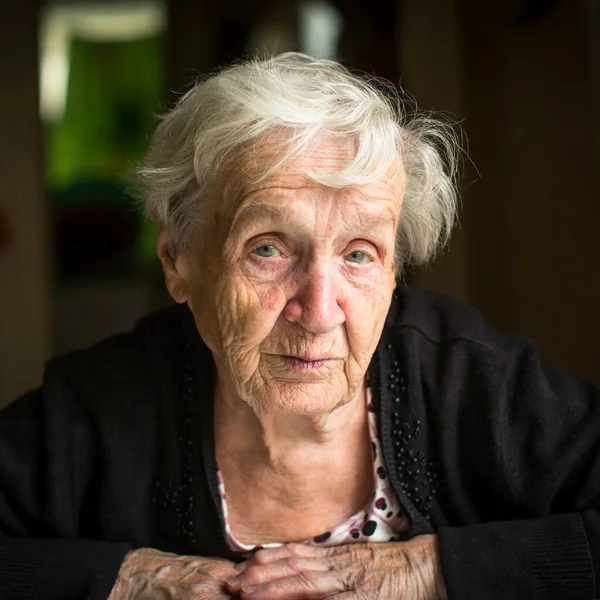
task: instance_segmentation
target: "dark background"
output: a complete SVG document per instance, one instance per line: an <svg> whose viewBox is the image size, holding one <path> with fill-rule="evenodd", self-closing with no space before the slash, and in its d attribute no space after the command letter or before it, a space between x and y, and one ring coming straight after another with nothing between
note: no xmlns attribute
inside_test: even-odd
<svg viewBox="0 0 600 600"><path fill-rule="evenodd" d="M413 95L422 109L443 111L463 129L468 152L460 182L463 202L459 228L448 251L429 269L411 275L411 283L443 291L479 308L488 320L503 331L529 336L537 343L544 357L582 376L599 380L600 318L600 3L596 0L402 0L300 2L171 0L167 5L150 0L130 2L44 2L21 0L0 6L0 405L40 381L44 363L49 357L89 343L132 324L136 317L168 303L157 262L153 257L153 228L141 220L121 182L146 149L156 114L168 108L193 77L232 60L265 51L310 50L306 37L319 27L306 25L325 12L338 27L332 53L350 66L400 83ZM49 92L39 83L57 43L56 23L67 23L69 67L62 113L50 117L39 110ZM130 25L106 25L120 10ZM55 68L50 92L59 90ZM88 19L102 21L99 34Z"/></svg>

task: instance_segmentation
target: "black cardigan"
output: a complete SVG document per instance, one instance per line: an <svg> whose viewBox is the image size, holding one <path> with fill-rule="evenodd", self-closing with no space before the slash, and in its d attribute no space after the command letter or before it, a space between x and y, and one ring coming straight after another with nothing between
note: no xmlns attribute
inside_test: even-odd
<svg viewBox="0 0 600 600"><path fill-rule="evenodd" d="M477 313L441 296L402 287L398 289L370 369L384 458L392 485L411 518L410 537L436 531L439 535L443 569L450 600L589 599L600 593L600 389L542 364L532 346L522 339L502 336L486 325ZM48 363L43 388L27 394L0 414L0 599L107 598L125 553L131 548L152 547L172 552L240 559L226 546L218 498L212 422L212 362L186 307L175 307L142 320L132 333L113 337L92 348Z"/></svg>

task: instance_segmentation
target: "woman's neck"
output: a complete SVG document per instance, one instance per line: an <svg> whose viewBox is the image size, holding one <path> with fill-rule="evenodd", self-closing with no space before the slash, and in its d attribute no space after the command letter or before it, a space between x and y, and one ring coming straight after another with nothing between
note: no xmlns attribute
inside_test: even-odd
<svg viewBox="0 0 600 600"><path fill-rule="evenodd" d="M230 527L238 540L248 544L258 544L281 541L301 541L320 534L352 515L365 506L373 492L373 470L365 391L362 387L352 400L332 413L318 417L283 414L256 414L247 403L218 393L215 400L215 433L217 463L225 486Z"/></svg>
<svg viewBox="0 0 600 600"><path fill-rule="evenodd" d="M265 468L281 475L287 476L296 471L314 467L320 456L333 458L339 453L352 454L351 449L361 445L356 442L364 439L367 431L366 389L362 385L352 400L328 414L314 415L299 415L279 413L258 413L245 402L223 388L218 388L215 395L215 435L218 459L234 459L244 472L255 472L257 468Z"/></svg>

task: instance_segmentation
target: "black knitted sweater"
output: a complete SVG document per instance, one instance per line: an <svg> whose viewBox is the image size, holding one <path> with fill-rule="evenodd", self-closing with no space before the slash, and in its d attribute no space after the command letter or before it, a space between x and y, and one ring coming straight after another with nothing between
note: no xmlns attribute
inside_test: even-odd
<svg viewBox="0 0 600 600"><path fill-rule="evenodd" d="M450 600L591 599L600 593L600 389L541 363L533 347L523 339L501 335L485 324L478 313L442 296L399 286L370 371L384 461L393 487L411 520L409 537L436 531L439 535L443 572ZM124 556L131 548L152 547L171 552L240 559L226 545L217 486L212 420L212 358L196 331L189 309L181 305L142 319L133 332L108 339L94 347L49 362L42 388L23 396L0 414L0 599L107 599Z"/></svg>

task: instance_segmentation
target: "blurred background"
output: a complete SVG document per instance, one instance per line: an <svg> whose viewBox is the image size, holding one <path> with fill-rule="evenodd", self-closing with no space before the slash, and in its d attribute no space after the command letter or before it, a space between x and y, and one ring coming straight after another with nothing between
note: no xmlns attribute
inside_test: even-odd
<svg viewBox="0 0 600 600"><path fill-rule="evenodd" d="M94 342L114 332L130 328L137 318L168 303L154 249L154 227L142 220L122 181L144 154L158 114L165 111L192 79L236 58L292 50L341 59L348 65L402 84L425 110L439 110L461 125L469 144L461 179L462 205L460 223L449 250L429 269L409 275L413 284L439 290L477 307L499 329L532 337L546 359L587 378L600 380L600 2L596 0L226 0L211 2L198 0L23 0L3 3L0 12L0 405L40 383L46 359Z"/></svg>

